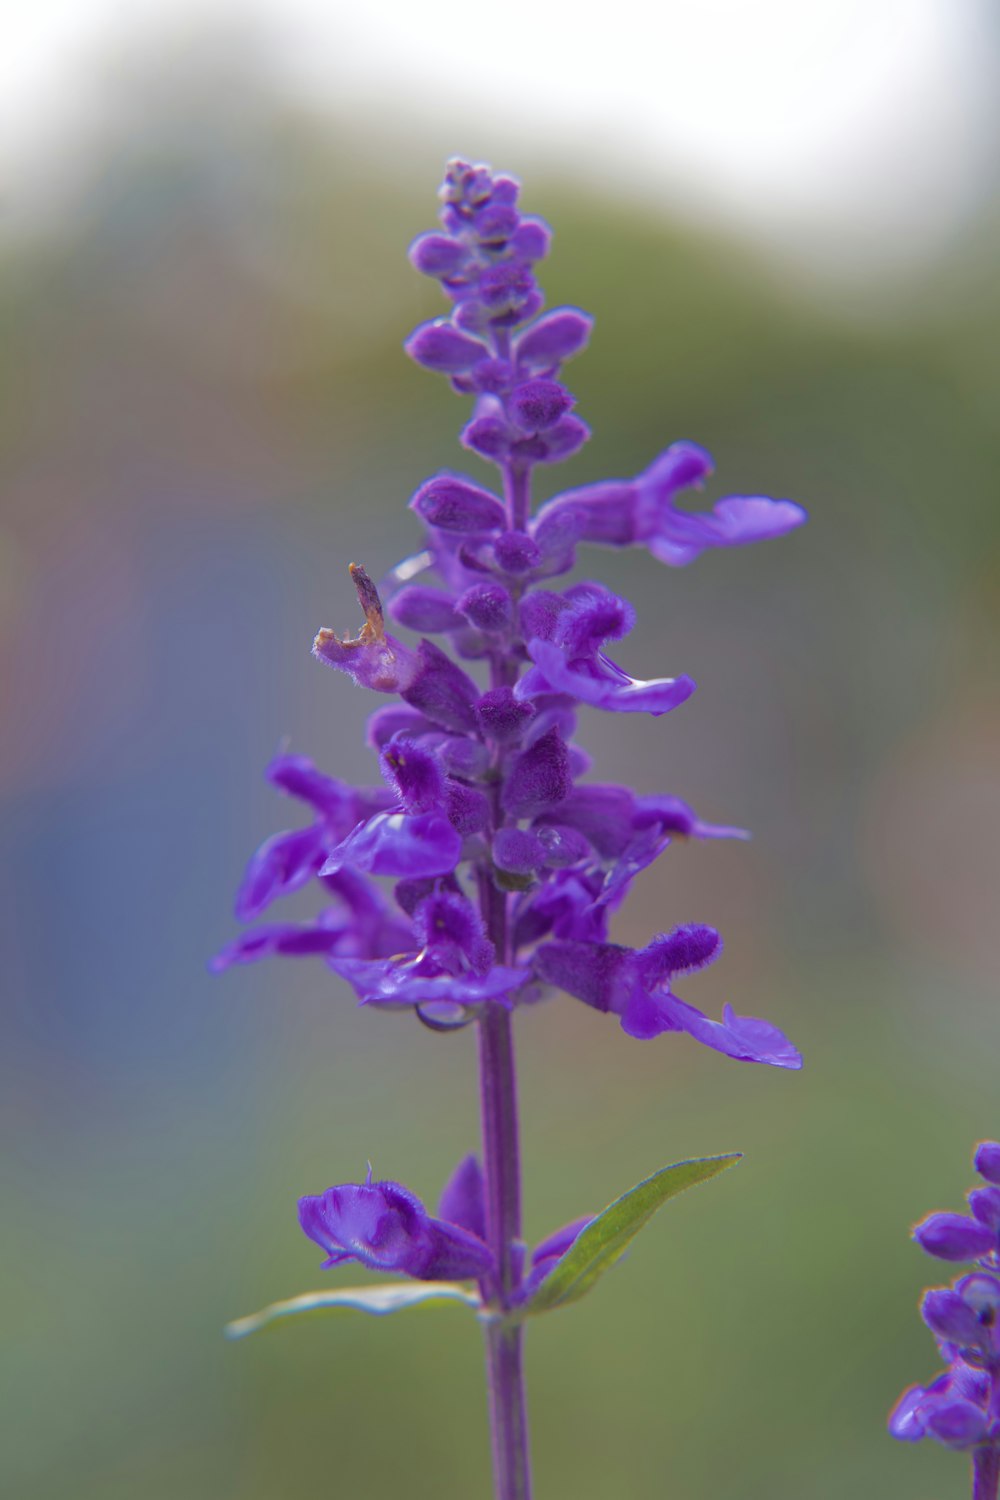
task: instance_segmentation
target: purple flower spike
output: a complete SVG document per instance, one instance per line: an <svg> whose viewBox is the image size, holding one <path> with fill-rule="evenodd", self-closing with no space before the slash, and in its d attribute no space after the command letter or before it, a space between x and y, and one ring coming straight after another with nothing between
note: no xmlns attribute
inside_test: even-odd
<svg viewBox="0 0 1000 1500"><path fill-rule="evenodd" d="M939 1212L930 1215L914 1227L913 1237L923 1250L938 1258L951 1261L972 1261L986 1254L995 1246L997 1238L996 1232L978 1221L955 1213Z"/></svg>
<svg viewBox="0 0 1000 1500"><path fill-rule="evenodd" d="M929 1253L945 1260L977 1260L979 1268L957 1279L950 1288L932 1288L924 1294L920 1314L934 1336L948 1368L929 1385L908 1388L888 1418L890 1433L899 1440L913 1442L928 1436L955 1450L971 1450L973 1459L973 1500L996 1500L1000 1478L1000 1284L1000 1240L998 1236L997 1187L974 1189L968 1196L976 1218L950 1213L933 1213L914 1228L913 1238ZM991 1165L990 1150L996 1143L984 1142L976 1149L975 1164L980 1173Z"/></svg>
<svg viewBox="0 0 1000 1500"><path fill-rule="evenodd" d="M711 475L712 458L695 443L673 443L640 474L565 490L535 509L535 472L576 454L591 434L563 380L563 365L587 347L593 320L573 306L547 311L536 274L552 243L545 221L522 212L517 180L457 157L447 164L437 228L412 240L409 262L440 285L446 314L415 327L404 345L414 363L442 375L463 402L460 443L497 470L492 484L443 469L416 485L405 519L419 534L385 580L391 622L416 636L402 643L387 632L380 592L362 566L350 567L364 622L354 635L319 630L315 657L391 701L370 715L366 736L385 785L349 787L298 755L278 755L266 773L276 789L306 805L308 824L267 838L248 864L237 898L237 916L253 924L281 897L311 889L317 899L312 920L250 926L211 961L215 971L276 956L317 958L370 1009L407 1015L435 1033L476 1026L481 1089L484 1158L465 1157L444 1189L437 1217L397 1182L343 1183L299 1202L300 1222L333 1266L346 1261L423 1280L476 1279L479 1293L443 1293L480 1307L486 1339L497 1496L527 1495L531 1488L521 1370L525 1303L539 1287L532 1314L586 1288L660 1200L667 1168L622 1197L613 1241L599 1248L582 1217L545 1238L528 1258L522 1232L513 1024L516 1012L561 988L641 1040L679 1032L728 1057L790 1070L802 1065L794 1045L769 1022L724 1009L714 1020L674 994L674 983L716 961L723 943L714 926L687 922L637 950L611 941L612 921L638 875L689 839L745 839L744 829L707 822L674 793L638 795L625 786L588 782L593 761L576 739L579 708L663 716L696 690L691 677L634 678L606 654L635 624L633 606L599 582L556 583L575 567L578 546L642 547L667 564L684 565L707 549L778 536L805 520L797 504L758 496L729 496L703 514L679 507L678 497ZM925 1300L924 1315L952 1369L941 1380L909 1392L892 1420L898 1435L972 1447L976 1464L993 1463L1000 1399L992 1384L1000 1359L995 1333L1000 1309L1000 1143L983 1142L975 1162L985 1184L969 1196L970 1217L934 1216L951 1224L935 1253L983 1252L972 1275ZM425 1288L391 1288L294 1299L234 1326L240 1336L275 1315L344 1302L381 1312L429 1299ZM685 1164L688 1184L734 1162L730 1156Z"/></svg>
<svg viewBox="0 0 1000 1500"><path fill-rule="evenodd" d="M320 1195L299 1199L299 1221L304 1233L326 1251L325 1267L329 1268L353 1259L370 1269L400 1273L419 1280L475 1279L489 1273L493 1265L492 1253L479 1237L459 1225L430 1217L420 1200L399 1183L372 1181L335 1186Z"/></svg>

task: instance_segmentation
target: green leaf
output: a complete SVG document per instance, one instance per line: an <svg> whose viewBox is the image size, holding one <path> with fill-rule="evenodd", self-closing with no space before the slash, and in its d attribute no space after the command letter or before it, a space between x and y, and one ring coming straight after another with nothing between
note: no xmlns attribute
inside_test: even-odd
<svg viewBox="0 0 1000 1500"><path fill-rule="evenodd" d="M521 1311L523 1316L551 1310L576 1300L588 1292L603 1273L617 1261L637 1234L668 1199L723 1172L742 1158L739 1153L678 1163L664 1168L638 1184L612 1203L583 1230L571 1247L541 1283Z"/></svg>
<svg viewBox="0 0 1000 1500"><path fill-rule="evenodd" d="M224 1330L229 1339L242 1338L276 1320L293 1316L346 1308L381 1316L414 1306L438 1302L458 1302L478 1310L481 1304L476 1294L457 1284L420 1282L325 1290L305 1294L269 1305L258 1312L228 1324Z"/></svg>

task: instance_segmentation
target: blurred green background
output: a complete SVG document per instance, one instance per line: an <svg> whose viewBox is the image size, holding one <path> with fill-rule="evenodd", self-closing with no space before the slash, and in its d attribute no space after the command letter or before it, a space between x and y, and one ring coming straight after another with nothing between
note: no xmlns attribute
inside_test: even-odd
<svg viewBox="0 0 1000 1500"><path fill-rule="evenodd" d="M435 1036L402 1017L358 1014L345 987L316 963L262 965L210 979L204 960L234 933L228 907L246 856L288 816L259 774L282 738L346 780L375 776L361 736L371 701L309 659L313 631L354 621L349 559L378 575L418 544L405 500L437 466L476 467L453 443L466 406L401 355L400 338L441 304L404 260L409 239L431 224L444 151L483 156L526 177L524 201L557 231L544 282L550 304L579 303L597 316L592 350L566 373L595 438L543 491L640 469L670 440L689 436L716 454L718 489L799 498L813 518L793 537L666 571L643 554L584 554L581 576L600 576L636 602L640 625L618 656L638 676L688 671L701 685L689 708L654 722L584 718L597 776L687 797L705 817L752 827L754 843L678 847L642 879L617 935L637 943L683 919L717 923L728 941L724 960L682 992L715 1015L726 999L787 1029L807 1057L801 1076L738 1065L680 1039L642 1046L578 1003L562 998L519 1018L528 1234L535 1239L672 1159L742 1149L740 1169L669 1207L590 1299L531 1328L529 1372L539 1500L832 1500L847 1493L929 1500L968 1493L962 1458L889 1441L884 1416L902 1387L936 1369L915 1301L935 1270L908 1241L908 1226L932 1207L959 1207L972 1141L998 1132L996 942L1000 624L998 200L989 181L960 233L905 277L846 283L802 273L747 237L672 220L663 194L602 191L457 120L446 143L420 122L311 111L274 87L257 52L188 41L177 55L131 55L102 74L103 114L59 178L58 206L7 234L0 257L3 929L6 1041L3 1051L4 1492L21 1500L267 1500L286 1495L487 1497L489 1478L478 1330L459 1309L376 1322L345 1314L226 1345L222 1324L268 1301L336 1280L295 1226L295 1198L374 1167L431 1200L478 1133L473 1038Z"/></svg>

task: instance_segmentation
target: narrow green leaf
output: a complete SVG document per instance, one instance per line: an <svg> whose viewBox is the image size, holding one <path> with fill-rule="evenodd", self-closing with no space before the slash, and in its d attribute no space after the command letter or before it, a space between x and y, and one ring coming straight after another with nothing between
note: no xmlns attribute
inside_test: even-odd
<svg viewBox="0 0 1000 1500"><path fill-rule="evenodd" d="M583 1296L607 1269L617 1261L638 1233L666 1201L687 1189L719 1174L741 1159L741 1153L683 1162L664 1168L638 1184L611 1204L591 1222L540 1285L521 1311L524 1316L558 1308Z"/></svg>
<svg viewBox="0 0 1000 1500"><path fill-rule="evenodd" d="M271 1304L258 1312L228 1324L224 1330L229 1339L242 1338L276 1320L298 1315L342 1309L352 1309L380 1316L410 1307L437 1302L458 1302L479 1310L480 1300L476 1294L456 1283L396 1283L366 1287L321 1290Z"/></svg>

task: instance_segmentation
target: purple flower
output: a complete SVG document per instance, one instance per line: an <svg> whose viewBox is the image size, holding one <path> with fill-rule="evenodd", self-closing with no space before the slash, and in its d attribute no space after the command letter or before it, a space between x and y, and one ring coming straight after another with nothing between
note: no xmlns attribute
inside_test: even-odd
<svg viewBox="0 0 1000 1500"><path fill-rule="evenodd" d="M777 537L803 524L807 517L804 509L790 500L733 496L718 501L710 514L697 514L676 509L675 496L687 487L700 486L714 468L709 454L695 443L679 442L666 449L643 473L633 480L607 480L558 495L539 509L532 532L537 539L559 535L566 552L566 567L572 566L573 547L579 542L618 547L633 545L645 546L659 561L675 566L685 565L710 548L738 545Z"/></svg>
<svg viewBox="0 0 1000 1500"><path fill-rule="evenodd" d="M370 1269L401 1273L418 1280L459 1280L483 1277L493 1268L493 1256L481 1237L458 1224L430 1216L419 1199L398 1182L373 1182L370 1170L364 1183L333 1186L318 1196L305 1196L299 1200L299 1221L304 1233L326 1251L326 1269L352 1259Z"/></svg>
<svg viewBox="0 0 1000 1500"><path fill-rule="evenodd" d="M709 927L689 924L657 938L646 949L634 950L604 942L551 942L537 949L535 971L542 981L559 987L596 1009L618 1015L623 1030L638 1039L648 1039L666 1032L686 1032L704 1045L735 1058L785 1068L800 1068L801 1056L782 1033L765 1021L736 1015L727 1004L721 1022L715 1022L674 995L669 985L675 974L694 971L713 962L722 948L718 933Z"/></svg>
<svg viewBox="0 0 1000 1500"><path fill-rule="evenodd" d="M549 694L560 694L591 705L618 712L647 712L657 717L684 702L695 691L695 683L687 676L646 681L632 678L599 650L607 640L619 639L630 631L635 620L632 607L599 584L587 583L574 585L562 595L534 595L524 621L530 634L525 647L534 665L517 686L520 697L529 699Z"/></svg>
<svg viewBox="0 0 1000 1500"><path fill-rule="evenodd" d="M323 627L313 641L313 653L316 658L350 675L358 685L382 692L401 692L410 684L417 670L417 663L412 653L385 632L383 613L379 596L366 571L358 565L350 564L350 570L365 617L365 622L357 636L339 637L332 631Z"/></svg>
<svg viewBox="0 0 1000 1500"><path fill-rule="evenodd" d="M530 969L497 963L495 949L486 934L481 915L467 898L458 893L439 889L419 900L413 911L413 935L410 950L378 958L330 956L330 966L353 986L362 1004L385 1007L416 1006L423 1018L447 1025L463 1022L474 1008L489 1000L505 1001L530 978Z"/></svg>
<svg viewBox="0 0 1000 1500"><path fill-rule="evenodd" d="M521 1235L512 1012L559 988L618 1020L635 1039L679 1031L730 1057L793 1070L802 1064L795 1047L770 1023L725 1010L715 1021L674 994L675 978L715 961L722 939L712 926L689 922L635 950L610 941L610 923L640 872L685 839L747 838L739 827L705 822L675 793L640 795L621 785L587 782L591 760L575 737L579 707L663 716L694 694L691 677L634 678L605 652L635 624L633 607L598 581L549 586L573 567L578 545L642 546L670 565L683 565L707 549L779 536L806 519L797 504L755 496L728 496L704 514L679 508L677 497L712 472L709 456L693 443L674 443L639 476L566 490L532 512L534 470L575 454L591 436L561 371L588 343L593 320L578 308L545 306L536 273L552 242L546 223L521 211L519 183L482 165L454 159L441 186L440 226L410 244L411 265L440 284L448 312L415 328L404 346L415 363L443 375L468 403L460 444L498 469L494 485L445 469L416 486L407 518L423 535L378 588L362 566L349 567L364 621L355 635L320 629L312 648L317 659L392 700L371 715L366 736L385 783L376 789L347 787L300 757L279 757L268 773L278 789L307 803L310 821L266 839L247 867L237 900L238 919L253 924L280 897L311 889L318 909L301 921L250 926L212 961L216 970L274 955L319 957L369 1008L408 1013L433 1030L478 1026L486 1170L468 1156L452 1175L435 1218L404 1185L367 1179L300 1200L300 1223L334 1266L346 1260L424 1280L477 1279L498 1411L520 1410L518 1308L568 1254L590 1219L579 1219L543 1239L528 1259ZM952 1375L909 1400L902 1423L958 1444L985 1443L980 1392L965 1376ZM992 1358L986 1323L990 1294L968 1284L925 1302L925 1315L948 1359ZM947 1244L976 1249L1000 1227L1000 1146L983 1142L976 1164L985 1180ZM495 1424L498 1493L521 1492L529 1464L515 1423ZM382 598L393 623L417 637L406 644L386 632Z"/></svg>

